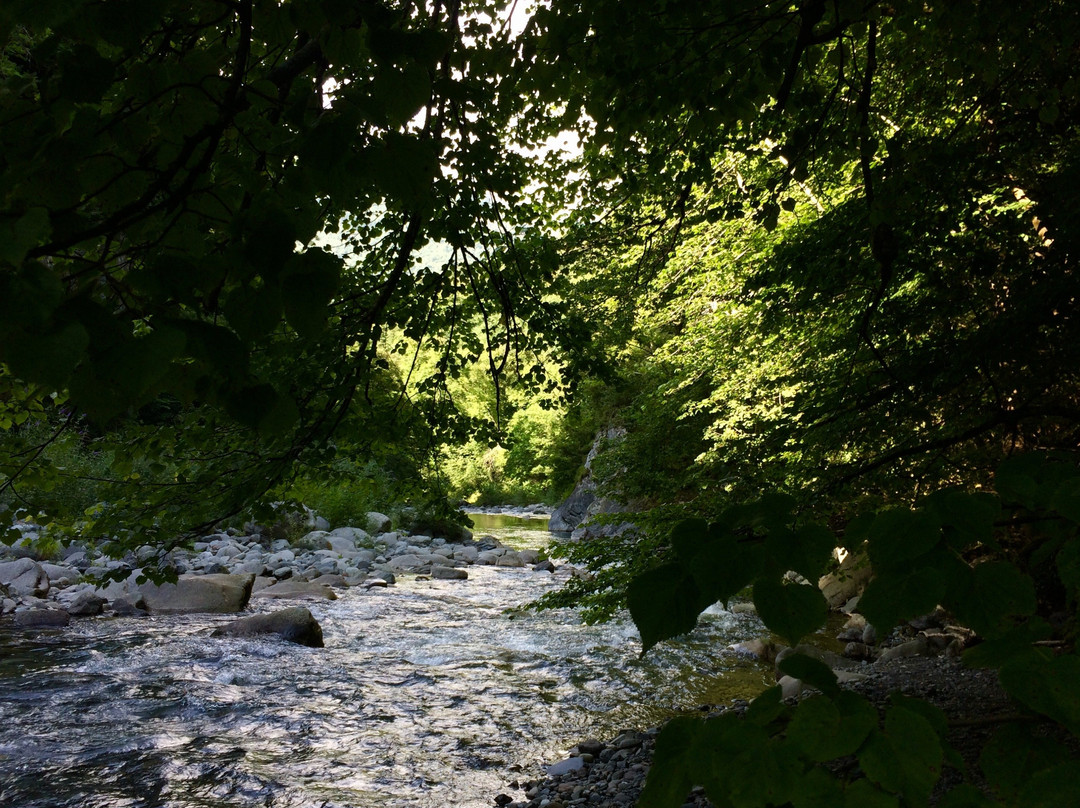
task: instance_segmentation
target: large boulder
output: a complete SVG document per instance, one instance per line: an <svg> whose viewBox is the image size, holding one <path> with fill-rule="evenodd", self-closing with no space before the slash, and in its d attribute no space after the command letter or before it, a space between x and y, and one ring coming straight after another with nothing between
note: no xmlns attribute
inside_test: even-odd
<svg viewBox="0 0 1080 808"><path fill-rule="evenodd" d="M249 601L255 577L253 574L211 574L207 575L183 575L174 583L157 584L145 583L139 589L148 610L153 613L228 613L242 611Z"/></svg>
<svg viewBox="0 0 1080 808"><path fill-rule="evenodd" d="M328 549L330 545L327 540L329 533L324 530L314 530L309 532L299 539L293 542L293 547L301 549L311 550Z"/></svg>
<svg viewBox="0 0 1080 808"><path fill-rule="evenodd" d="M22 596L41 597L47 595L50 585L48 576L39 563L29 558L24 557L13 561L0 563L0 584L6 588L9 594Z"/></svg>
<svg viewBox="0 0 1080 808"><path fill-rule="evenodd" d="M96 616L103 612L106 599L97 594L92 588L85 588L65 597L66 593L73 590L67 590L61 594L59 601L66 612L72 616Z"/></svg>
<svg viewBox="0 0 1080 808"><path fill-rule="evenodd" d="M377 512L368 512L366 516L366 531L371 534L378 534L385 533L391 530L392 526L392 520L387 515Z"/></svg>
<svg viewBox="0 0 1080 808"><path fill-rule="evenodd" d="M831 609L839 609L852 598L860 595L873 576L870 564L864 553L849 553L840 564L838 569L819 578L818 585Z"/></svg>
<svg viewBox="0 0 1080 808"><path fill-rule="evenodd" d="M454 580L465 580L469 577L466 570L457 568L442 566L432 566L430 573L431 579Z"/></svg>
<svg viewBox="0 0 1080 808"><path fill-rule="evenodd" d="M235 620L214 630L212 636L225 636L244 637L271 634L276 635L287 641L319 649L324 646L321 627L309 610L303 607L292 607L268 614L260 614Z"/></svg>
<svg viewBox="0 0 1080 808"><path fill-rule="evenodd" d="M372 536L366 531L358 527L346 526L337 528L330 532L330 537L337 537L351 540L354 546L358 547L365 546L370 546L372 542Z"/></svg>
<svg viewBox="0 0 1080 808"><path fill-rule="evenodd" d="M71 619L66 611L42 608L40 609L32 609L16 612L15 619L17 625L24 628L59 628L67 626Z"/></svg>
<svg viewBox="0 0 1080 808"><path fill-rule="evenodd" d="M48 563L42 563L41 566L50 581L50 585L58 587L66 587L81 581L82 576L80 571L71 566Z"/></svg>
<svg viewBox="0 0 1080 808"><path fill-rule="evenodd" d="M310 582L295 580L286 580L270 586L260 589L253 594L252 598L281 599L294 599L309 600L313 599L334 600L338 597L329 585L315 581Z"/></svg>

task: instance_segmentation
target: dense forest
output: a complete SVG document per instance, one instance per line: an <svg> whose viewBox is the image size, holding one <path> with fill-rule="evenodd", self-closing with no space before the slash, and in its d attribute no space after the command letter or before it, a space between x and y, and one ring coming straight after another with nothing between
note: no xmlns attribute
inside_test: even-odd
<svg viewBox="0 0 1080 808"><path fill-rule="evenodd" d="M628 603L646 648L690 629L707 605L750 591L765 625L794 644L823 624L827 605L813 582L834 564L834 547L865 555L876 574L859 607L880 631L942 605L984 640L966 653L966 664L997 669L1024 720L1005 725L983 753L994 799L965 784L948 795L948 806L1075 805L1080 667L1075 645L1080 576L1080 346L1075 258L1080 197L1080 15L1069 0L921 2L864 0L552 0L527 10L485 0L161 0L6 0L0 8L0 520L38 519L52 542L78 536L119 556L142 544L171 549L228 520L273 518L275 503L303 504L335 517L406 506L419 525L461 521L458 502L558 502L587 472L634 529L559 547L568 558L593 568L546 604L582 604L599 618ZM762 697L746 721L680 722L666 730L642 805L677 805L695 783L719 806L923 806L949 753L933 709L898 700L882 722L804 656L786 664L825 694L793 706ZM859 768L827 765L855 755Z"/></svg>

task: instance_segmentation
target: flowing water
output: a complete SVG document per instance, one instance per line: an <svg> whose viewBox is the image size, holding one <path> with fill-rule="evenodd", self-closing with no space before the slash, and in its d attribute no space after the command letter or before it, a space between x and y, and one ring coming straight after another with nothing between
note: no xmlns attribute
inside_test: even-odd
<svg viewBox="0 0 1080 808"><path fill-rule="evenodd" d="M270 639L211 638L208 631L230 616L202 615L78 620L64 630L25 632L0 627L0 804L6 808L209 808L261 806L276 808L366 808L370 806L488 806L511 779L538 776L542 764L558 761L577 740L653 725L675 712L762 689L764 672L723 650L727 644L762 633L755 618L714 610L686 640L661 646L642 659L636 631L628 619L586 627L572 609L522 614L505 611L560 585L563 577L529 570L473 566L468 581L423 581L407 575L389 589L346 590L337 601L307 604L323 627L326 648L312 649ZM475 532L497 534L513 547L540 546L548 539L542 522L501 519L502 525L479 519Z"/></svg>

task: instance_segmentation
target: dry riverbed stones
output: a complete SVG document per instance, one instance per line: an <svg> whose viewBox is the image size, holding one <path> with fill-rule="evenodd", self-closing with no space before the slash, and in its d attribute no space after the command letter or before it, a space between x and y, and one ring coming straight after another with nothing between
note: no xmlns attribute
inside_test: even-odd
<svg viewBox="0 0 1080 808"><path fill-rule="evenodd" d="M146 545L122 559L109 558L77 544L64 548L59 558L44 562L34 555L33 543L40 529L31 523L16 524L24 538L11 547L0 545L0 613L13 617L15 624L26 629L59 628L73 619L104 615L134 616L144 614L210 612L235 614L260 601L319 601L336 599L336 592L352 586L368 591L393 585L400 575L415 575L441 586L468 579L468 567L476 564L536 570L537 575L554 572L554 565L534 551L510 549L491 536L474 537L466 531L453 540L394 529L388 516L370 512L363 526L343 526L332 530L324 522L291 542L251 524L245 533L233 530L212 534L194 543L190 550L176 549L163 556L158 548ZM153 583L142 570L156 563L173 570L177 577L171 582Z"/></svg>

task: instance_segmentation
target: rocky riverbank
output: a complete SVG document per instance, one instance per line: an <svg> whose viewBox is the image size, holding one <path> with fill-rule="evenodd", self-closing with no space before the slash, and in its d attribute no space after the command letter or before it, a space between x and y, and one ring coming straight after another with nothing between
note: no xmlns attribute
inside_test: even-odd
<svg viewBox="0 0 1080 808"><path fill-rule="evenodd" d="M451 538L394 530L390 519L381 513L369 513L364 526L344 526L331 530L327 523L294 539L274 538L270 530L251 525L246 531L230 530L206 536L188 549L177 549L161 556L157 547L145 546L122 558L111 558L77 542L63 548L55 559L44 560L33 551L39 528L29 522L17 525L24 537L9 547L0 544L0 610L24 628L63 627L72 620L108 614L125 615L191 612L239 612L252 600L333 600L336 590L351 587L369 588L393 586L398 575L411 574L445 580L467 580L469 566L529 567L542 574L555 572L555 565L536 550L513 550L490 536L473 537L467 530ZM175 571L177 583L157 585L146 580L144 568L152 564Z"/></svg>
<svg viewBox="0 0 1080 808"><path fill-rule="evenodd" d="M982 785L978 767L979 752L996 725L994 720L1012 709L994 671L965 669L958 660L941 655L936 657L916 656L898 657L861 668L860 675L844 685L863 694L882 711L894 691L929 701L941 709L949 721L948 744L959 753L978 785ZM585 740L570 750L568 758L549 767L545 772L513 780L506 791L494 796L494 804L508 808L569 808L576 805L591 808L622 808L633 805L639 797L651 764L658 727L642 731L628 730L607 741ZM935 793L940 794L963 781L958 770L946 767ZM685 796L684 808L709 808L712 804L698 787ZM748 705L744 701L728 705L704 705L701 713L714 715L731 710L742 712Z"/></svg>

